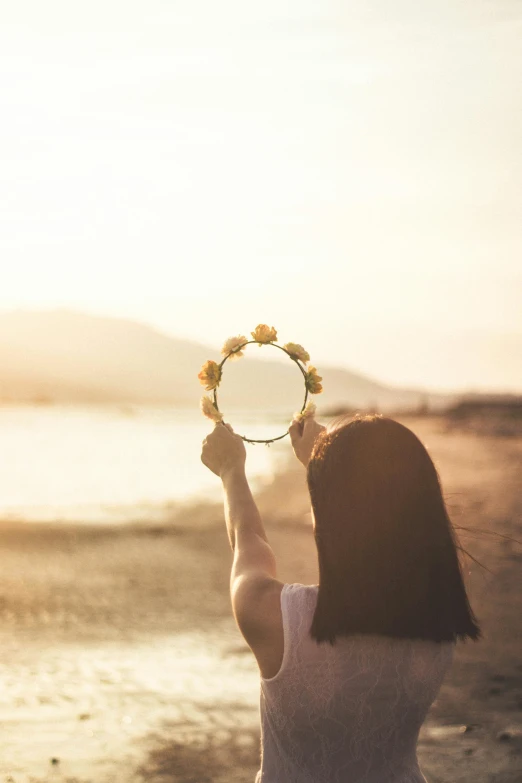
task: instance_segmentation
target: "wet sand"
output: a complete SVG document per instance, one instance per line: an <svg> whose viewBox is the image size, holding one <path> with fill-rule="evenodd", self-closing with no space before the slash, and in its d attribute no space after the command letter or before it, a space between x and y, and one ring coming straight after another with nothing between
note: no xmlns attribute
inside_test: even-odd
<svg viewBox="0 0 522 783"><path fill-rule="evenodd" d="M258 677L255 663L232 621L227 588L231 558L220 507L204 503L180 508L161 524L106 528L57 524L4 524L0 526L2 573L0 641L0 783L109 783L226 783L252 783L259 764ZM457 657L422 732L418 755L429 783L520 783L522 779L522 546L488 536L462 533L461 543L492 572L488 573L470 560L465 561L471 600L484 629L484 640L459 646ZM405 421L419 434L437 463L454 523L522 539L522 439L450 430L442 418ZM296 464L258 492L258 499L279 564L281 580L308 583L318 579L303 470Z"/></svg>

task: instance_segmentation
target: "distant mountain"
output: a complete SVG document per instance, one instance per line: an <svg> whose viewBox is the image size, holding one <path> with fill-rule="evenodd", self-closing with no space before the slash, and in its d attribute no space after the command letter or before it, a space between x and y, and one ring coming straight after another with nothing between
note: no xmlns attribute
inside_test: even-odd
<svg viewBox="0 0 522 783"><path fill-rule="evenodd" d="M196 343L167 336L146 325L129 321L60 310L52 312L17 311L0 313L0 401L19 402L45 401L54 403L169 404L176 406L196 406L203 391L196 377L200 367L209 358L218 359L216 350ZM344 407L371 407L385 410L410 408L425 404L439 407L452 397L389 387L347 370L321 367L325 392L315 398L321 409ZM227 405L242 406L247 399L250 404L272 410L281 407L281 391L296 383L296 368L292 364L248 359L227 389Z"/></svg>

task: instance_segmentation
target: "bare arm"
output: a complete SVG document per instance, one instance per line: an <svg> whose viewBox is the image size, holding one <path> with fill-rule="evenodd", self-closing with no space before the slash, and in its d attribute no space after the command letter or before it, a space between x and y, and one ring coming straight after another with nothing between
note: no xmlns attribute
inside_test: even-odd
<svg viewBox="0 0 522 783"><path fill-rule="evenodd" d="M274 554L268 542L262 520L252 495L245 473L245 449L242 439L225 426L218 424L204 443L202 457L203 462L223 480L224 506L227 531L233 555L230 583L233 610L236 620L248 643L252 646L267 633L267 623L274 621L267 617L266 607L270 597L282 587L276 578L276 563Z"/></svg>
<svg viewBox="0 0 522 783"><path fill-rule="evenodd" d="M272 678L279 670L284 654L284 638L281 608L281 592L283 585L277 578L275 556L269 544L262 520L252 495L245 473L246 450L242 439L234 433L228 425L218 424L203 444L202 462L223 481L225 516L228 536L233 553L230 586L233 611L238 625L244 637L256 656L263 676ZM290 428L290 435L296 456L306 466L309 460L315 440L324 427L309 419L303 423L295 421Z"/></svg>
<svg viewBox="0 0 522 783"><path fill-rule="evenodd" d="M225 517L228 535L231 547L235 552L239 540L243 541L254 535L267 542L267 538L263 523L249 486L243 466L238 466L229 470L222 475Z"/></svg>

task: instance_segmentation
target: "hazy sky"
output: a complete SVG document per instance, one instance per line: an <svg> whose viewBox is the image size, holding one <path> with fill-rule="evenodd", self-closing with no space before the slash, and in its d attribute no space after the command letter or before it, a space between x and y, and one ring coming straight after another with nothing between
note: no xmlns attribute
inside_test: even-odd
<svg viewBox="0 0 522 783"><path fill-rule="evenodd" d="M0 211L0 308L64 306L147 321L166 331L217 345L231 334L247 331L261 321L278 326L282 339L302 342L318 361L345 365L386 381L444 388L522 388L522 4L517 0L338 0L265 0L261 3L229 0L90 0L89 4L55 0L0 0Z"/></svg>

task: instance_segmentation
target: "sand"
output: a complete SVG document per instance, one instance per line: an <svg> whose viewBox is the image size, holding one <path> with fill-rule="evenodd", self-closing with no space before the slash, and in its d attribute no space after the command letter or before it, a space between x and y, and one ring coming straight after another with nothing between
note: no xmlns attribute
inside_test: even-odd
<svg viewBox="0 0 522 783"><path fill-rule="evenodd" d="M0 594L0 719L1 723L0 782L127 783L253 783L259 759L258 678L255 662L231 620L227 583L231 559L220 506L203 503L177 507L163 524L103 528L84 525L3 523L0 527L2 586ZM456 660L426 721L419 745L420 761L429 783L521 783L522 775L522 546L484 534L462 536L462 544L492 572L488 573L468 559L466 570L472 604L483 626L484 640L459 646ZM407 420L427 445L438 466L454 522L522 539L522 439L448 429L442 417ZM314 582L318 579L303 470L296 463L259 491L258 499L284 581Z"/></svg>

